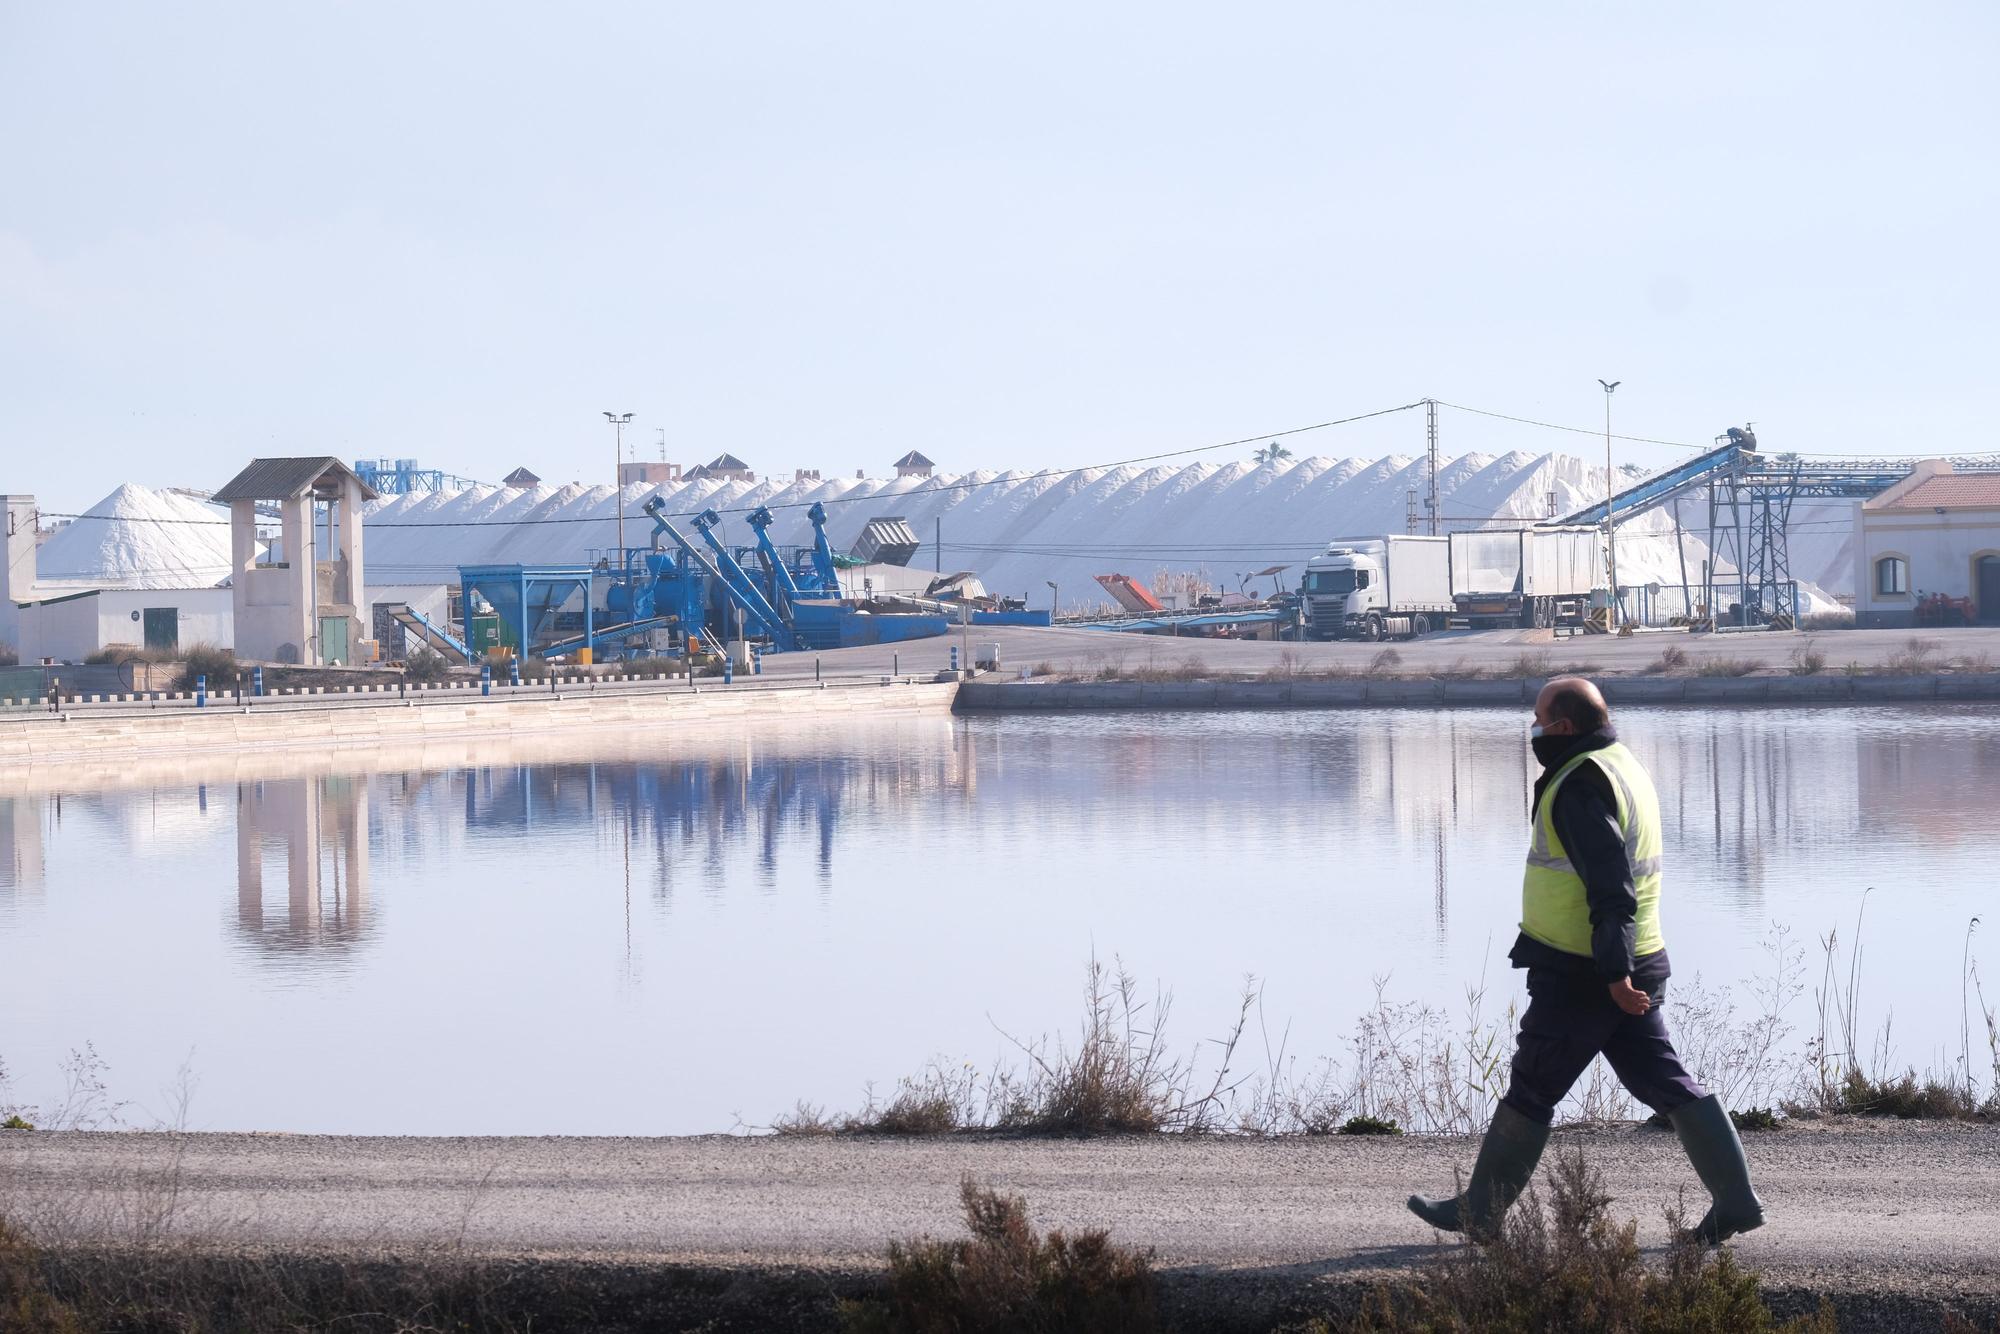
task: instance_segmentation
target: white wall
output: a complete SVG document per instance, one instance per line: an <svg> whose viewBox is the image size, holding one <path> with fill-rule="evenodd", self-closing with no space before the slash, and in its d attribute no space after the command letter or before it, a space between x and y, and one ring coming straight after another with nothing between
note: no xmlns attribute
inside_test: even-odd
<svg viewBox="0 0 2000 1334"><path fill-rule="evenodd" d="M172 606L179 610L178 641L182 647L203 643L232 648L234 640L230 589L149 590L102 590L59 600L30 604L20 609L21 656L24 662L46 657L65 662L78 662L107 645L120 644L144 647L144 610Z"/></svg>
<svg viewBox="0 0 2000 1334"><path fill-rule="evenodd" d="M1912 624L1918 594L1941 593L1954 598L1977 597L1973 565L1978 556L2000 554L2000 510L1953 510L1940 514L1928 510L1884 512L1863 509L1860 513L1856 554L1856 609L1858 624L1898 626ZM1892 554L1908 560L1907 593L1887 596L1877 593L1876 561Z"/></svg>

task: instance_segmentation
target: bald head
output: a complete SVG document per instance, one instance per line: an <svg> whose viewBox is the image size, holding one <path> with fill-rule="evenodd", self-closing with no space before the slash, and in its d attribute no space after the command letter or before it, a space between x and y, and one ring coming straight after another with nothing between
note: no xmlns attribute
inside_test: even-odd
<svg viewBox="0 0 2000 1334"><path fill-rule="evenodd" d="M1603 729L1609 722L1608 707L1598 687L1589 680L1579 677L1559 677L1548 681L1539 693L1535 704L1535 717L1547 735L1587 735Z"/></svg>

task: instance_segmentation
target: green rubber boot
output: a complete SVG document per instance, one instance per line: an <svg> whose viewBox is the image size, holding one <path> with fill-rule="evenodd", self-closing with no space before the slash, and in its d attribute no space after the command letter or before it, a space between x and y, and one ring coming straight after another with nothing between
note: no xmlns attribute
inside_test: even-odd
<svg viewBox="0 0 2000 1334"><path fill-rule="evenodd" d="M1683 1230L1682 1239L1708 1246L1717 1245L1731 1236L1760 1227L1765 1220L1762 1204L1751 1185L1747 1160L1733 1121L1715 1094L1672 1111L1669 1118L1691 1163L1713 1201L1709 1210L1695 1228Z"/></svg>
<svg viewBox="0 0 2000 1334"><path fill-rule="evenodd" d="M1408 1208L1438 1230L1465 1233L1477 1238L1495 1233L1506 1211L1528 1184L1547 1143L1551 1130L1501 1103L1482 1142L1469 1184L1461 1195L1443 1198L1409 1197Z"/></svg>

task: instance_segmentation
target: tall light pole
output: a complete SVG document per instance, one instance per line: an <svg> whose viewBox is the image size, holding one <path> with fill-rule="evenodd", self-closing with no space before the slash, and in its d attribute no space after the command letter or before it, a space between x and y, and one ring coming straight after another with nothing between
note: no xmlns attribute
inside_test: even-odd
<svg viewBox="0 0 2000 1334"><path fill-rule="evenodd" d="M623 461L622 446L622 430L624 425L629 424L634 414L629 411L621 415L606 411L602 414L614 426L616 455L614 473L616 525L618 551L621 572L626 558L623 536L622 465Z"/></svg>
<svg viewBox="0 0 2000 1334"><path fill-rule="evenodd" d="M1606 423L1605 432L1606 454L1606 481L1607 487L1605 527L1607 544L1608 573L1611 599L1610 612L1610 627L1616 630L1621 620L1615 557L1615 529L1613 519L1615 488L1612 454L1611 411L1612 394L1622 381L1606 382L1600 378L1599 382L1605 393Z"/></svg>
<svg viewBox="0 0 2000 1334"><path fill-rule="evenodd" d="M1051 620L1052 626L1059 609L1059 591L1058 584L1054 581L1045 581L1052 594Z"/></svg>

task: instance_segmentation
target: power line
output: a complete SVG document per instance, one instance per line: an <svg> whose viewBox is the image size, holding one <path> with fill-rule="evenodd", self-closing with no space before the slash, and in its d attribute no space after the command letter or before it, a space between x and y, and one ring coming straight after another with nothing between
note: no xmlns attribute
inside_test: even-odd
<svg viewBox="0 0 2000 1334"><path fill-rule="evenodd" d="M877 492L762 505L746 505L716 510L720 514L748 513L760 508L783 509L807 508L816 503L828 505L912 499L1003 484L1015 485L1050 477L1064 477L1085 471L1105 470L1275 440L1388 415L1422 406L1420 401L1310 425L1205 445L1071 468L1047 469L1016 476L999 476L981 481L964 480L895 493ZM422 522L371 521L367 526L375 529L521 526L608 522L610 515L506 519L500 518ZM229 521L156 518L43 512L43 517L168 525L228 526ZM662 517L692 518L706 510L675 511Z"/></svg>
<svg viewBox="0 0 2000 1334"><path fill-rule="evenodd" d="M1598 439L1604 438L1606 432L1596 429L1562 425L1436 400L1443 406L1468 413L1559 431L1588 435ZM1610 438L1629 442L1654 444L1687 449L1704 450L1714 448L1714 444L1698 445L1684 442L1615 434Z"/></svg>

